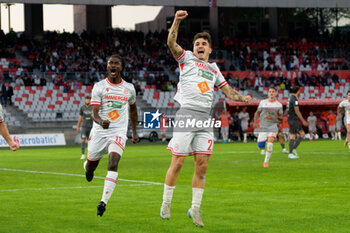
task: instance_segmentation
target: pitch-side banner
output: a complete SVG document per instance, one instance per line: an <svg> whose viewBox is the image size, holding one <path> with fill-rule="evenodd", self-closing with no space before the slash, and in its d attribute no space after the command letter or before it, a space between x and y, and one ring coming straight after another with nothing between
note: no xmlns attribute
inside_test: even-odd
<svg viewBox="0 0 350 233"><path fill-rule="evenodd" d="M51 146L66 145L66 143L65 138L63 133L59 133L55 134L15 134L11 135L12 140L20 145L20 147L29 146ZM8 145L4 138L0 135L0 147L7 147Z"/></svg>

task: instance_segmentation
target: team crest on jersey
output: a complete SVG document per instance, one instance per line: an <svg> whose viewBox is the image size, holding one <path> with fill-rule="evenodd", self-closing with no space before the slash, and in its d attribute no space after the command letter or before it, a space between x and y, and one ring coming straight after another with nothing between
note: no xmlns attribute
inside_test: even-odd
<svg viewBox="0 0 350 233"><path fill-rule="evenodd" d="M106 92L109 92L110 89L108 88L106 88Z"/></svg>
<svg viewBox="0 0 350 233"><path fill-rule="evenodd" d="M124 88L124 94L128 94L128 89L126 88Z"/></svg>

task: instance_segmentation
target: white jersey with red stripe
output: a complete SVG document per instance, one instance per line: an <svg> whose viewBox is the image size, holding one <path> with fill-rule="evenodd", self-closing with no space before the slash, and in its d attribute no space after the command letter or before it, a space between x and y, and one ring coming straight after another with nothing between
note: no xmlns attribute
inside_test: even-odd
<svg viewBox="0 0 350 233"><path fill-rule="evenodd" d="M128 110L128 104L134 104L136 101L136 93L133 84L127 82L123 80L118 84L113 84L107 78L95 84L92 90L91 105L99 105L100 107L99 115L102 120L109 120L110 124L108 129L103 129L102 126L94 122L93 125L92 131L99 133L101 135L108 135L113 134L125 137L127 132L129 115Z"/></svg>
<svg viewBox="0 0 350 233"><path fill-rule="evenodd" d="M174 58L178 61L180 68L180 75L179 82L177 86L178 90L174 98L181 106L181 107L210 109L212 105L213 100L213 96L214 84L219 88L223 87L227 84L216 63L207 63L195 57L191 51L183 50L179 56Z"/></svg>
<svg viewBox="0 0 350 233"><path fill-rule="evenodd" d="M343 109L345 113L345 118L346 124L350 124L350 102L346 99L342 101L339 105L339 107Z"/></svg>

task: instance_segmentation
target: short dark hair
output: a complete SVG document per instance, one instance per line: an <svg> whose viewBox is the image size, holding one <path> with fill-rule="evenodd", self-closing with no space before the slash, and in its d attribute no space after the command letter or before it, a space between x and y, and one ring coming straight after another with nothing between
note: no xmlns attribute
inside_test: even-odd
<svg viewBox="0 0 350 233"><path fill-rule="evenodd" d="M348 90L347 92L347 96L350 92L350 90Z"/></svg>
<svg viewBox="0 0 350 233"><path fill-rule="evenodd" d="M91 99L91 96L87 95L86 94L85 99Z"/></svg>
<svg viewBox="0 0 350 233"><path fill-rule="evenodd" d="M122 72L124 70L125 66L125 62L123 58L119 55L118 54L114 54L110 56L108 60L108 61L112 58L117 58L121 61L122 65Z"/></svg>
<svg viewBox="0 0 350 233"><path fill-rule="evenodd" d="M294 86L293 88L292 86L291 92L292 94L296 94L300 89L300 87L298 86Z"/></svg>
<svg viewBox="0 0 350 233"><path fill-rule="evenodd" d="M272 89L274 90L277 91L276 88L271 86L272 87L267 88L269 89L267 90Z"/></svg>
<svg viewBox="0 0 350 233"><path fill-rule="evenodd" d="M193 41L193 45L197 39L202 38L203 38L203 39L208 41L210 47L212 47L212 42L211 35L207 32L202 32L198 33L194 36Z"/></svg>

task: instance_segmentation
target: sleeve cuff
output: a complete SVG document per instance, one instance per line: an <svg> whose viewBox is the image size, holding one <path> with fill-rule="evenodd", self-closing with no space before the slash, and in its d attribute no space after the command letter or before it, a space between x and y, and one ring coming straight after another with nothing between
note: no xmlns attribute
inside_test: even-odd
<svg viewBox="0 0 350 233"><path fill-rule="evenodd" d="M101 102L97 101L91 101L91 105L101 105Z"/></svg>
<svg viewBox="0 0 350 233"><path fill-rule="evenodd" d="M218 85L218 89L219 87L220 89L228 84L227 81L224 81Z"/></svg>
<svg viewBox="0 0 350 233"><path fill-rule="evenodd" d="M185 53L186 53L184 49L183 49L181 54L179 56L175 57L174 58L178 61L184 57Z"/></svg>

